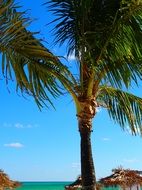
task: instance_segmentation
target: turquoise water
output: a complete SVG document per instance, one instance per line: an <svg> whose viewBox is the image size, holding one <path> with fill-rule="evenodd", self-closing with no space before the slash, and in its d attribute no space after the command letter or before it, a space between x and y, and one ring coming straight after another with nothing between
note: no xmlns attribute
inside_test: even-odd
<svg viewBox="0 0 142 190"><path fill-rule="evenodd" d="M69 184L73 182L22 182L22 184L21 182L22 186L18 188L15 189L17 190L65 190L64 187ZM121 190L117 187L106 187L108 188L104 188L101 190Z"/></svg>
<svg viewBox="0 0 142 190"><path fill-rule="evenodd" d="M70 182L22 182L22 186L18 188L15 189L17 190L64 190L64 186L70 184Z"/></svg>
<svg viewBox="0 0 142 190"><path fill-rule="evenodd" d="M22 182L22 186L18 188L15 189L18 190L65 190L64 187L65 186L73 182ZM105 188L102 188L102 190L120 190L120 188L116 187L109 187ZM142 188L140 189L142 190Z"/></svg>

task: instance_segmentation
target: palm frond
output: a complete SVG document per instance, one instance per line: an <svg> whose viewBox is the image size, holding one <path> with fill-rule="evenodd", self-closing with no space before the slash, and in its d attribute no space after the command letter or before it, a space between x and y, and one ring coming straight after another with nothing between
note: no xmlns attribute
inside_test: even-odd
<svg viewBox="0 0 142 190"><path fill-rule="evenodd" d="M110 116L115 122L119 123L122 128L125 129L126 129L128 125L133 134L142 134L142 98L136 96L127 92L122 91L118 89L116 89L112 87L101 86L100 89L100 94L98 97L98 101L100 101L104 102L104 103L108 109L107 110Z"/></svg>
<svg viewBox="0 0 142 190"><path fill-rule="evenodd" d="M94 80L98 80L98 75L99 77L103 71L104 75L104 80L108 82L115 87L120 88L124 85L128 88L133 80L136 84L139 77L141 80L142 72L141 64L142 56L142 5L141 1L135 1L131 0L127 1L123 0L118 1L110 0L100 1L102 0L62 0L51 0L44 4L48 5L50 11L56 16L53 21L55 25L53 30L55 35L55 42L62 44L66 41L68 42L68 53L75 51L75 54L79 61L80 71L80 83L84 86L88 85L88 80L91 75L92 78L92 70L94 70ZM87 73L87 77L83 77L84 73Z"/></svg>
<svg viewBox="0 0 142 190"><path fill-rule="evenodd" d="M1 22L0 29L0 51L2 54L2 71L7 81L12 78L14 72L17 83L17 89L19 89L23 92L27 92L34 96L35 100L40 108L46 100L52 105L53 105L50 94L54 97L59 96L64 91L62 91L56 76L52 73L56 72L60 73L61 77L65 77L68 82L69 77L71 81L75 82L75 80L69 71L67 67L62 64L59 59L50 52L47 48L42 45L41 41L35 38L35 33L30 32L25 28L28 24L28 19L24 17L23 13L16 11L13 1L7 1L3 0L0 9L0 24Z"/></svg>
<svg viewBox="0 0 142 190"><path fill-rule="evenodd" d="M92 46L92 44L96 44L96 45L104 40L104 36L105 36L106 39L106 34L104 35L107 31L107 35L109 33L108 28L112 23L116 13L120 7L120 2L118 1L110 1L88 0L77 0L79 1L71 0L73 1L66 0L60 1L62 0L51 0L46 3L47 5L48 3L49 9L57 18L52 22L56 22L55 30L54 30L56 37L56 42L63 43L66 41L68 41L69 48L69 52L75 50L77 55L79 51L83 48L81 47L84 46L88 49L88 46ZM98 34L97 35L94 39L94 35ZM97 50L96 53L98 53ZM102 38L103 35L103 40Z"/></svg>
<svg viewBox="0 0 142 190"><path fill-rule="evenodd" d="M142 4L133 4L129 7L129 11L123 16L124 17L119 19L118 24L113 34L112 35L111 39L108 43L102 59L100 64L102 64L103 69L107 72L106 76L107 80L111 81L120 88L124 84L127 88L130 84L131 80L135 81L136 85L137 83L137 79L141 79L142 73L142 68L141 64L142 58L142 13ZM119 81L119 83L116 82Z"/></svg>

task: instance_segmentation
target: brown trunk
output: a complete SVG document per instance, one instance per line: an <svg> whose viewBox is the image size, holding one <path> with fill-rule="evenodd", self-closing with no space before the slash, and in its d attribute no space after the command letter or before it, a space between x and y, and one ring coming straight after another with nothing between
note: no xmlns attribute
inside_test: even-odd
<svg viewBox="0 0 142 190"><path fill-rule="evenodd" d="M80 131L81 143L81 168L82 184L82 190L95 190L96 188L96 181L94 165L93 161L91 145L91 130L86 127L83 126L79 126ZM82 122L79 122L79 125L81 125Z"/></svg>

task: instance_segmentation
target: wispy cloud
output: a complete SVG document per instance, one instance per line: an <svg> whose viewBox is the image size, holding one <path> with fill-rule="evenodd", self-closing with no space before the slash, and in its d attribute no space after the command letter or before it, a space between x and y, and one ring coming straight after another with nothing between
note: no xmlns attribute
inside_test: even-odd
<svg viewBox="0 0 142 190"><path fill-rule="evenodd" d="M24 128L24 125L19 123L17 123L13 125L15 126L13 127L18 128Z"/></svg>
<svg viewBox="0 0 142 190"><path fill-rule="evenodd" d="M19 129L30 128L34 128L39 126L36 124L26 124L26 125L18 122L14 124L8 123L4 123L3 126L6 127L11 127Z"/></svg>
<svg viewBox="0 0 142 190"><path fill-rule="evenodd" d="M24 147L24 145L18 142L13 142L15 143L4 144L5 147L16 148L20 148Z"/></svg>
<svg viewBox="0 0 142 190"><path fill-rule="evenodd" d="M97 113L101 112L101 108L97 107L96 110Z"/></svg>
<svg viewBox="0 0 142 190"><path fill-rule="evenodd" d="M19 128L34 128L38 126L37 124L31 125L33 124L30 124L24 125L20 123L16 123L15 125L14 123L14 127Z"/></svg>
<svg viewBox="0 0 142 190"><path fill-rule="evenodd" d="M72 163L72 168L80 168L80 163Z"/></svg>
<svg viewBox="0 0 142 190"><path fill-rule="evenodd" d="M75 55L73 53L72 55L70 55L66 58L70 61L72 61L76 60Z"/></svg>
<svg viewBox="0 0 142 190"><path fill-rule="evenodd" d="M103 136L102 141L110 141L110 138L106 137L104 137Z"/></svg>
<svg viewBox="0 0 142 190"><path fill-rule="evenodd" d="M73 61L76 60L75 53L74 52L68 56L67 55L63 56L69 61Z"/></svg>

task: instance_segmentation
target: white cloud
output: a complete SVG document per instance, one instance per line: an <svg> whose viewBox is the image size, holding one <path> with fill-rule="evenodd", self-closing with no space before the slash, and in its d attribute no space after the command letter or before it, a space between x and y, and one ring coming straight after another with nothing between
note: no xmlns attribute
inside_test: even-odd
<svg viewBox="0 0 142 190"><path fill-rule="evenodd" d="M4 145L5 147L16 148L20 148L24 147L24 145L18 142L13 143L5 144Z"/></svg>
<svg viewBox="0 0 142 190"><path fill-rule="evenodd" d="M70 55L66 58L70 61L72 61L76 60L75 55L73 53L72 55Z"/></svg>
<svg viewBox="0 0 142 190"><path fill-rule="evenodd" d="M72 163L72 168L80 168L80 163Z"/></svg>
<svg viewBox="0 0 142 190"><path fill-rule="evenodd" d="M97 113L101 112L101 108L97 107L96 110Z"/></svg>
<svg viewBox="0 0 142 190"><path fill-rule="evenodd" d="M13 127L21 129L24 128L34 128L38 126L37 124L31 125L33 124L30 124L24 125L20 123L17 123L13 125L15 126Z"/></svg>
<svg viewBox="0 0 142 190"><path fill-rule="evenodd" d="M73 61L76 60L75 53L74 52L68 56L67 55L63 56L69 61Z"/></svg>
<svg viewBox="0 0 142 190"><path fill-rule="evenodd" d="M38 125L36 124L27 124L25 125L21 123L18 122L14 124L8 123L4 123L3 126L6 127L11 127L19 129L32 128L38 127Z"/></svg>
<svg viewBox="0 0 142 190"><path fill-rule="evenodd" d="M110 141L110 138L105 137L101 139L104 141Z"/></svg>
<svg viewBox="0 0 142 190"><path fill-rule="evenodd" d="M20 128L24 128L23 124L17 123L13 125L15 126L13 127Z"/></svg>

